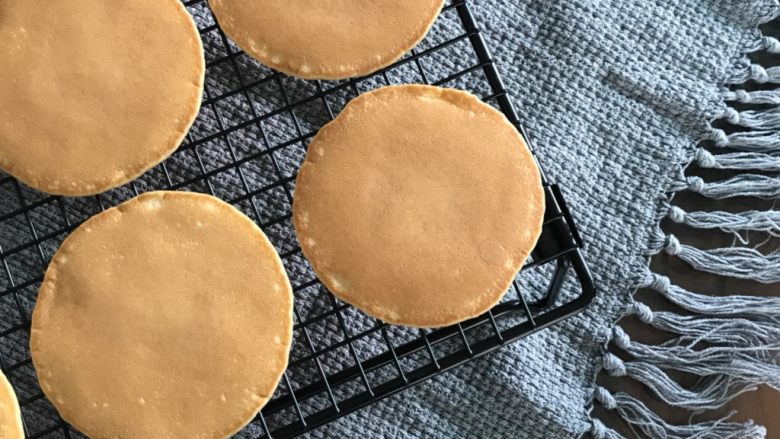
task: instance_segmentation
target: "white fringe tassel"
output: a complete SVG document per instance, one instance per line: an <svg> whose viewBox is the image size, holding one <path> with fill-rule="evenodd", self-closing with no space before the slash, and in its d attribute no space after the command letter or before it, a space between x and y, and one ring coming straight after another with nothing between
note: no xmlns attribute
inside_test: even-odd
<svg viewBox="0 0 780 439"><path fill-rule="evenodd" d="M682 439L755 439L765 437L767 431L764 427L755 425L751 420L745 423L727 421L734 413L718 420L686 425L671 425L652 412L648 407L638 400L625 393L619 393L613 394L603 387L596 387L593 398L608 410L614 410L633 428L638 428L649 438ZM594 424L590 430L595 439L612 439L623 437L612 430L601 432Z"/></svg>
<svg viewBox="0 0 780 439"><path fill-rule="evenodd" d="M684 180L677 182L671 187L672 191L676 192L684 190L689 190L713 199L722 199L736 197L754 197L771 200L780 198L780 178L757 174L740 174L725 180L713 182L705 182L701 177L695 176L689 176L684 178Z"/></svg>
<svg viewBox="0 0 780 439"><path fill-rule="evenodd" d="M780 171L780 156L777 156L763 153L743 152L720 154L715 155L703 148L699 148L696 153L694 159L701 168L720 169L745 170Z"/></svg>
<svg viewBox="0 0 780 439"><path fill-rule="evenodd" d="M668 278L646 269L636 283L637 288L650 288L691 315L655 310L635 300L628 311L644 323L670 334L672 338L660 344L650 345L633 341L619 325L613 326L610 341L623 351L620 357L605 350L600 367L612 376L628 377L641 383L666 405L696 413L720 408L739 395L765 384L780 391L780 297L761 297L734 295L714 297L692 292L672 284ZM780 200L780 92L779 88L771 90L722 90L721 97L727 102L763 106L740 110L725 105L720 118L742 130L730 133L711 127L703 140L709 142L696 150L692 162L703 168L742 171L734 176L716 181L706 181L697 176L686 176L681 169L669 192L692 191L711 199L754 197L769 200ZM682 243L676 236L664 233L659 225L650 233L650 256L663 252L677 256L698 271L770 284L780 282L780 248L766 254L748 246L747 233L754 232L769 237L780 237L780 210L773 204L768 210L689 212L671 204L670 197L661 204L658 218L704 230L718 230L735 235L735 246L724 248L702 249ZM652 438L745 439L766 437L766 430L750 421L745 423L729 421L733 413L719 420L676 425L669 424L641 402L626 393L613 394L603 387L595 387L594 400L608 410L615 411L630 428ZM737 74L728 82L733 84L756 83L780 84L780 66L766 68L752 63L745 56ZM780 40L761 35L748 50L780 53ZM620 439L622 435L593 418L590 433L596 439ZM679 371L699 377L694 385L686 388L670 377L669 371ZM776 8L761 20L769 20L780 14L780 9Z"/></svg>
<svg viewBox="0 0 780 439"><path fill-rule="evenodd" d="M766 255L755 249L744 247L729 247L704 250L688 245L683 244L673 235L664 235L660 231L651 241L654 254L662 250L671 255L675 255L697 270L724 276L752 280L767 284L780 282L780 248Z"/></svg>
<svg viewBox="0 0 780 439"><path fill-rule="evenodd" d="M667 217L676 223L683 224L699 229L715 229L734 235L741 244L748 244L748 240L742 237L741 232L762 232L772 237L780 237L780 210L756 211L750 211L735 213L721 211L705 212L687 212L676 206L667 206Z"/></svg>
<svg viewBox="0 0 780 439"><path fill-rule="evenodd" d="M644 279L637 285L641 288L650 288L661 294L671 302L691 312L703 315L739 318L743 318L755 321L769 320L774 321L780 321L780 297L746 296L748 295L712 296L694 293L672 284L668 277L647 271Z"/></svg>

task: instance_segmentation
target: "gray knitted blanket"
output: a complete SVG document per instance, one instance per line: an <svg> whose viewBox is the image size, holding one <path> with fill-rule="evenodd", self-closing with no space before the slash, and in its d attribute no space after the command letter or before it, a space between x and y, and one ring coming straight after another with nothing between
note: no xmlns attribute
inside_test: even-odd
<svg viewBox="0 0 780 439"><path fill-rule="evenodd" d="M748 438L765 436L764 427L724 419L672 426L631 395L611 392L594 384L599 372L631 377L648 387L666 405L699 412L716 409L738 394L763 383L780 389L780 369L775 362L780 332L780 300L736 295L716 298L683 289L648 268L648 257L664 251L704 272L767 283L780 282L780 251L765 252L739 240L729 248L697 248L659 228L662 218L713 233L780 235L780 210L686 212L673 202L674 193L687 190L715 200L739 197L780 198L780 91L758 85L780 83L780 68L754 65L746 55L753 52L780 53L780 42L759 32L757 26L780 15L778 0L682 0L637 2L609 0L482 0L471 4L550 180L560 184L586 243L585 253L598 286L598 296L584 313L468 364L308 433L312 437L555 438L578 437L589 431L596 439L622 437L589 414L595 403L615 412L634 429L650 437ZM241 122L298 98L281 93L275 80L248 92L204 107L187 140L200 146L182 150L130 186L94 198L54 200L2 177L0 189L0 252L7 276L0 279L0 359L22 400L27 431L49 437L64 437L51 406L41 398L27 352L24 324L34 303L38 277L65 234L47 235L139 192L172 185L241 201L237 204L261 224L289 210L289 190L305 149L295 139L328 121L303 109L291 119L282 113L264 122L264 130ZM268 76L269 70L244 57L235 57L235 64L213 63L208 70L206 103L236 87L237 82ZM231 50L214 30L214 22L204 2L187 2L203 33L208 62L224 57ZM631 340L616 322L628 313L676 336L666 344L650 345ZM649 287L686 312L656 311L631 297L637 289ZM296 246L288 223L275 223L263 228L282 253ZM424 66L434 79L461 68L466 61L456 52ZM690 162L702 168L735 170L735 176L710 182L684 172ZM445 39L455 22L443 15L422 46ZM675 370L701 377L694 387L684 389L668 375ZM241 194L269 184L275 174L282 183L248 202ZM248 159L255 150L289 142L273 152L273 161ZM288 267L293 284L311 274L303 261ZM317 92L312 83L283 78L303 93ZM203 141L215 132L239 125L226 140ZM476 90L481 86L464 76L448 85ZM394 82L421 82L413 73L395 72ZM605 351L610 341L624 352L622 359ZM263 431L254 424L238 436L254 437ZM351 97L347 92L341 101L330 102L335 112ZM726 131L712 125L719 118L729 125ZM239 172L229 165L242 160ZM31 213L15 215L33 204Z"/></svg>

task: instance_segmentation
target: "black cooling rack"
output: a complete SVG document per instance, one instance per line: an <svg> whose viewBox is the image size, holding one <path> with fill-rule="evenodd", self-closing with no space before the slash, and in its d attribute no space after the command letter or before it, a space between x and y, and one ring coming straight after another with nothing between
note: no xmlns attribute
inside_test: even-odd
<svg viewBox="0 0 780 439"><path fill-rule="evenodd" d="M296 295L294 342L289 367L271 402L238 437L289 437L303 433L539 330L584 309L594 295L591 277L579 250L583 243L559 190L545 180L547 209L542 236L532 256L501 303L488 313L458 325L431 331L386 325L335 299L317 280L298 247L291 222L291 205L296 173L308 143L320 126L332 119L350 99L367 90L394 83L427 83L469 90L503 111L525 136L514 109L466 1L448 3L425 41L402 60L370 77L346 81L304 81L278 74L253 61L226 38L214 21L205 0L184 1L198 23L206 51L207 63L206 89L201 112L183 144L173 156L131 184L97 196L82 198L53 197L30 189L7 175L0 178L0 367L12 383L20 399L26 431L29 438L83 437L62 421L39 389L30 358L28 344L31 312L45 267L64 237L87 217L142 192L158 189L189 190L213 194L237 206L259 224L281 254Z"/></svg>

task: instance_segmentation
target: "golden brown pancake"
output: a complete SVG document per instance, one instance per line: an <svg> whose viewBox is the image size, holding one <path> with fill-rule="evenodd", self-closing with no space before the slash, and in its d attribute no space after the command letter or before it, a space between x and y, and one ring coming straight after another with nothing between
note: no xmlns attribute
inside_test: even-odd
<svg viewBox="0 0 780 439"><path fill-rule="evenodd" d="M71 234L53 257L43 281L32 318L31 355L43 390L65 420L93 438L221 438L230 436L251 421L272 395L287 364L292 335L292 291L280 259L265 235L251 220L231 206L211 196L182 192L149 192L92 217Z"/></svg>
<svg viewBox="0 0 780 439"><path fill-rule="evenodd" d="M127 183L160 162L177 148L198 113L204 81L203 49L197 28L179 0L106 1L102 0L25 0L0 2L0 62L2 69L0 89L0 168L27 184L48 193L67 195L90 195Z"/></svg>
<svg viewBox="0 0 780 439"><path fill-rule="evenodd" d="M12 387L4 375L0 372L0 438L5 439L23 439L24 435L21 418L19 405Z"/></svg>
<svg viewBox="0 0 780 439"><path fill-rule="evenodd" d="M323 282L337 297L384 321L418 327L438 327L461 321L485 312L500 300L536 243L541 230L544 208L544 198L539 169L518 132L502 114L467 92L421 85L408 85L381 88L352 100L335 120L322 128L311 144L297 179L294 202L294 223L304 253Z"/></svg>
<svg viewBox="0 0 780 439"><path fill-rule="evenodd" d="M226 34L246 52L267 66L288 74L308 79L339 79L367 75L391 64L419 43L427 33L444 4L442 0L208 0L218 22Z"/></svg>

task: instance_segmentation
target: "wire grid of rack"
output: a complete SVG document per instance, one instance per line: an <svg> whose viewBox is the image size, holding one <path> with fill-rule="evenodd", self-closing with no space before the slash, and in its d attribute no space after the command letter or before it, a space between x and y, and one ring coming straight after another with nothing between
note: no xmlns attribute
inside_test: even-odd
<svg viewBox="0 0 780 439"><path fill-rule="evenodd" d="M195 18L205 45L207 63L206 88L201 112L181 148L170 158L131 184L87 199L54 197L32 190L7 175L0 177L0 350L0 366L19 396L28 438L84 437L61 420L39 388L28 349L30 316L46 264L66 235L88 217L144 191L159 189L189 190L213 194L237 206L260 225L282 256L296 295L294 339L289 366L272 400L238 437L291 437L314 428L498 348L578 312L588 304L594 295L593 283L580 251L582 241L558 187L545 182L547 208L542 235L534 252L502 302L486 314L457 325L430 331L386 325L337 300L320 284L300 252L291 222L291 207L296 172L311 138L353 97L366 90L393 83L417 82L467 89L503 111L525 136L466 0L456 0L446 5L430 34L417 49L393 65L369 77L345 81L303 81L275 73L252 60L229 41L216 24L205 0L183 1ZM564 298L560 293L565 282L572 282L574 294Z"/></svg>

